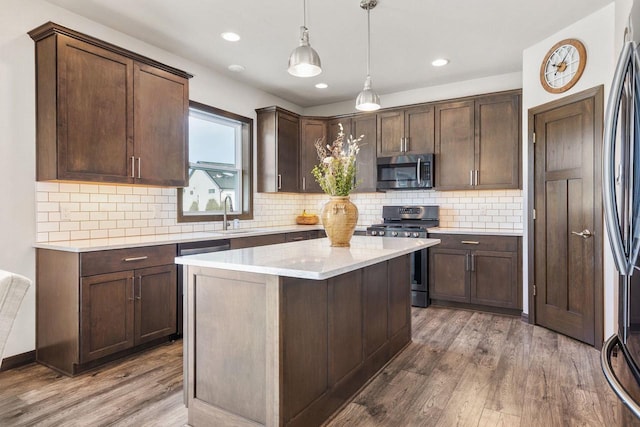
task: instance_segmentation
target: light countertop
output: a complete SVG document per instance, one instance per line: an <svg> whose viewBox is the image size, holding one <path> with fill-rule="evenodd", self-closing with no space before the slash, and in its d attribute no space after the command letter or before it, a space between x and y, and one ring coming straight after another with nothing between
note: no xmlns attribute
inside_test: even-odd
<svg viewBox="0 0 640 427"><path fill-rule="evenodd" d="M324 228L320 225L289 225L285 226L231 229L224 231L220 230L189 233L179 233L112 238L60 241L34 244L36 248L57 250L71 252L87 252L105 250L172 244L198 241L217 240L285 233L292 232L319 230Z"/></svg>
<svg viewBox="0 0 640 427"><path fill-rule="evenodd" d="M436 227L434 228L429 228L428 231L429 234L459 234L482 235L512 236L523 236L523 230L511 229L487 229L465 228L446 228Z"/></svg>
<svg viewBox="0 0 640 427"><path fill-rule="evenodd" d="M299 278L321 280L329 278L426 248L440 243L440 239L407 239L353 236L350 248L332 248L327 238L285 243L281 244L186 256L176 258L176 263L185 265Z"/></svg>

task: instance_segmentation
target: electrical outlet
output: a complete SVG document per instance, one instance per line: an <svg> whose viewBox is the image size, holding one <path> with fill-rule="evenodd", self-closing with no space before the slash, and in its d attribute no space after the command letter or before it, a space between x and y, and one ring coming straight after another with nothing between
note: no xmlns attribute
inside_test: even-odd
<svg viewBox="0 0 640 427"><path fill-rule="evenodd" d="M67 206L62 206L61 209L61 220L64 221L70 221L71 219L71 209Z"/></svg>

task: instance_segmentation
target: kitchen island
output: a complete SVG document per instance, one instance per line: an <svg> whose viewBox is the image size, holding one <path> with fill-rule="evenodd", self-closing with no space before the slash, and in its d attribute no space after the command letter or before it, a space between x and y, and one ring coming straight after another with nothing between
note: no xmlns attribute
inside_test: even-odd
<svg viewBox="0 0 640 427"><path fill-rule="evenodd" d="M186 328L185 352L189 422L193 426L221 425L248 426L318 426L346 402L373 376L410 341L410 253L438 244L438 239L402 239L354 236L350 248L331 248L327 238L176 258L176 262L186 266Z"/></svg>

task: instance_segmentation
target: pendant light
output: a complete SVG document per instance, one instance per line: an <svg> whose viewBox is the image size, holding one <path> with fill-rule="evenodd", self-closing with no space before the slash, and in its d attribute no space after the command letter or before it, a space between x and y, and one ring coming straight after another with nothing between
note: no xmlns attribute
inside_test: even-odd
<svg viewBox="0 0 640 427"><path fill-rule="evenodd" d="M298 77L310 77L318 75L322 72L320 59L318 53L310 46L308 29L306 26L306 0L303 0L303 26L300 27L300 45L295 49L294 49L289 58L288 71L291 75Z"/></svg>
<svg viewBox="0 0 640 427"><path fill-rule="evenodd" d="M367 10L367 29L368 33L367 46L367 74L363 90L358 95L356 101L356 109L362 111L374 111L380 109L380 100L378 94L371 88L370 65L370 10L377 5L377 0L361 0L360 7Z"/></svg>

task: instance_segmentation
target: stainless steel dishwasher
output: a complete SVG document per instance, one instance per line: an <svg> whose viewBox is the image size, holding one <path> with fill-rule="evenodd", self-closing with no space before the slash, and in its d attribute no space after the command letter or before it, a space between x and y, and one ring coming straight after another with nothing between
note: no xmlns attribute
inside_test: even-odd
<svg viewBox="0 0 640 427"><path fill-rule="evenodd" d="M178 256L183 256L223 251L230 249L230 240L226 239L220 240L213 240L189 242L178 244ZM180 264L177 266L178 276L178 281L177 331L177 337L183 337L184 328L184 313L185 308L184 291L186 284L184 281L184 266ZM188 352L187 354L187 343L188 337L185 336L183 342L183 397L185 406L188 406L187 395L187 386L186 381L187 377L186 373Z"/></svg>

